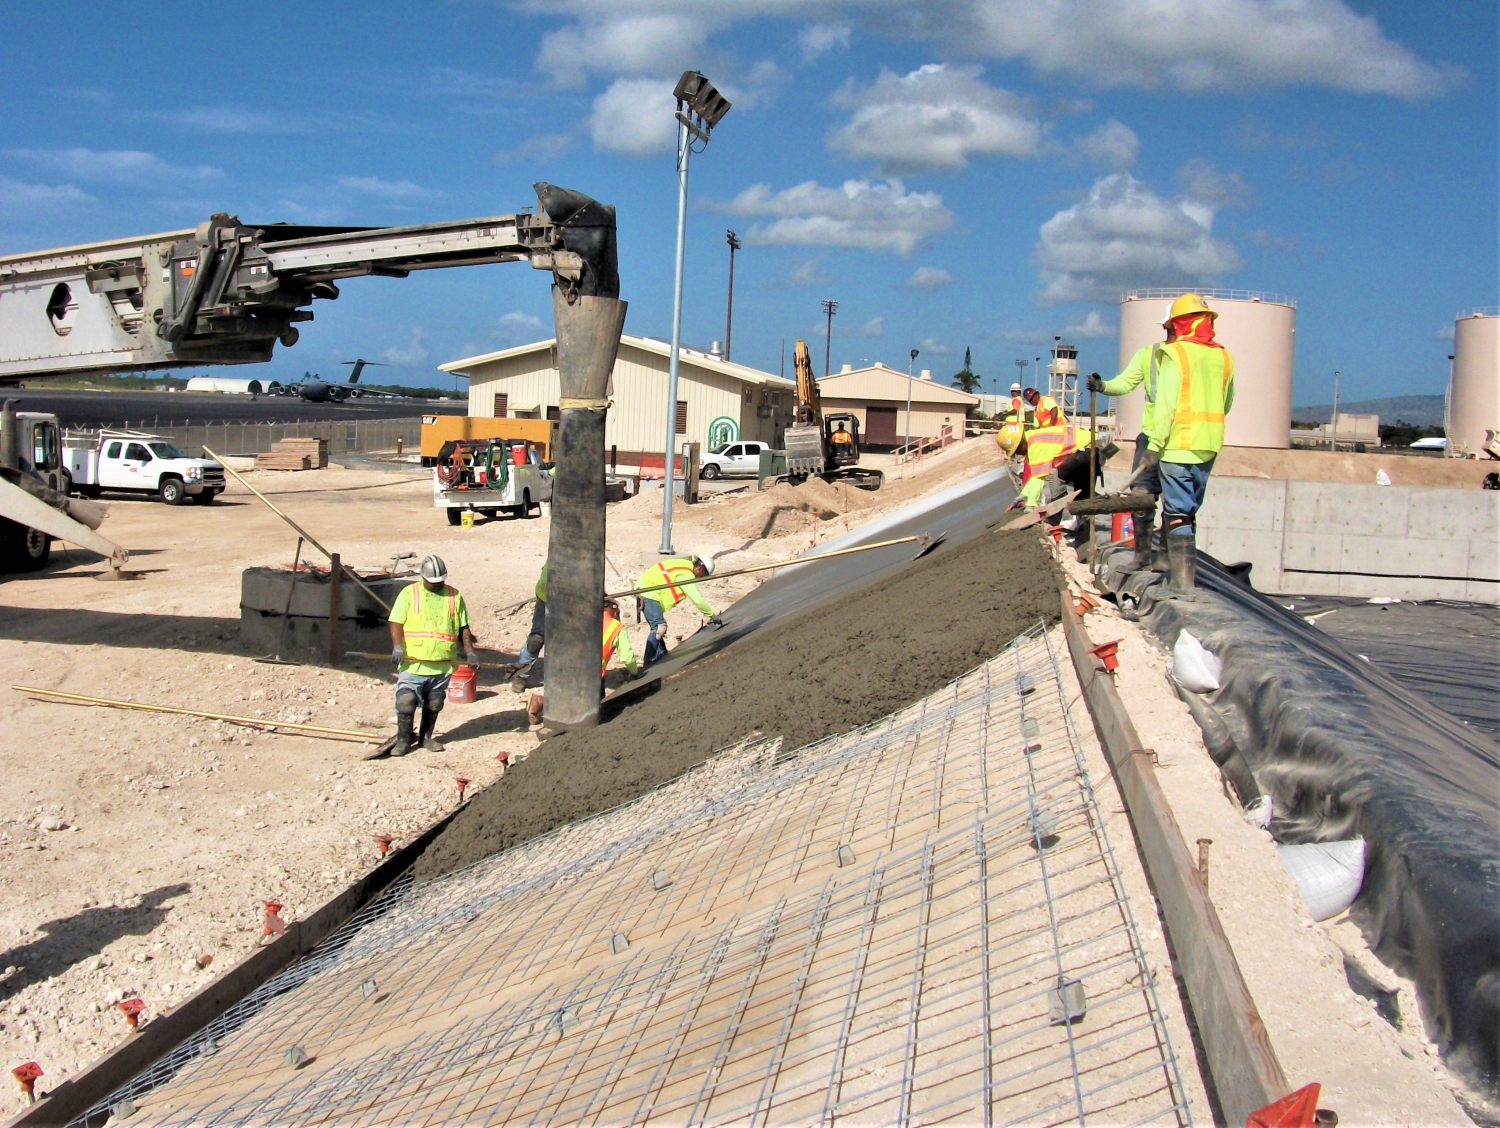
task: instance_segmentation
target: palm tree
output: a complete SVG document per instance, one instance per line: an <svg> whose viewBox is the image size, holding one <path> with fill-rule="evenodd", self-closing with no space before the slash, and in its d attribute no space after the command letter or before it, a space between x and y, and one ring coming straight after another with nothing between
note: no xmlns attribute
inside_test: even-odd
<svg viewBox="0 0 1500 1128"><path fill-rule="evenodd" d="M972 371L971 349L966 346L964 365L963 369L954 375L951 381L951 385L971 394L977 393L981 386L982 377Z"/></svg>

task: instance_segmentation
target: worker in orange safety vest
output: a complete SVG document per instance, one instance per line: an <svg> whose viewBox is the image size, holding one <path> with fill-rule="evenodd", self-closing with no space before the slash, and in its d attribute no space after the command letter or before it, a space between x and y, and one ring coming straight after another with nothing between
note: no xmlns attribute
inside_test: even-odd
<svg viewBox="0 0 1500 1128"><path fill-rule="evenodd" d="M1056 400L1048 394L1040 393L1036 388L1027 388L1023 393L1023 400L1033 408L1036 427L1050 427L1064 422L1063 414Z"/></svg>

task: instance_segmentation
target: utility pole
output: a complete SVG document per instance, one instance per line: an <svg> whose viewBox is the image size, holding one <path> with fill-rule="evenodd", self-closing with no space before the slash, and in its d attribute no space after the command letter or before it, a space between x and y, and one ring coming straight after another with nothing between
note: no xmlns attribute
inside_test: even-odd
<svg viewBox="0 0 1500 1128"><path fill-rule="evenodd" d="M1339 387L1340 373L1337 369L1334 374L1334 392L1331 425L1331 450L1336 452L1338 439L1339 401Z"/></svg>
<svg viewBox="0 0 1500 1128"><path fill-rule="evenodd" d="M1025 386L1024 370L1030 362L1027 359L1021 358L1014 361L1019 370L1018 377L1018 382Z"/></svg>
<svg viewBox="0 0 1500 1128"><path fill-rule="evenodd" d="M831 340L831 323L839 304L836 300L824 299L821 304L827 318L827 330L825 340L825 378L827 378L830 372Z"/></svg>
<svg viewBox="0 0 1500 1128"><path fill-rule="evenodd" d="M729 361L731 357L734 268L734 260L735 252L742 246L734 230L727 230L726 239L729 249L728 297L727 303L726 324L724 347L724 361Z"/></svg>
<svg viewBox="0 0 1500 1128"><path fill-rule="evenodd" d="M919 349L913 348L910 353L908 372L908 395L906 409L905 449L907 458L910 458L911 424L912 382L913 367L915 360L919 354Z"/></svg>
<svg viewBox="0 0 1500 1128"><path fill-rule="evenodd" d="M674 90L677 107L675 115L678 125L677 168L679 184L672 328L667 393L663 516L660 555L672 555L671 528L674 489L677 401L682 308L689 159L692 153L692 143L695 137L706 147L711 130L731 107L700 71L684 71Z"/></svg>

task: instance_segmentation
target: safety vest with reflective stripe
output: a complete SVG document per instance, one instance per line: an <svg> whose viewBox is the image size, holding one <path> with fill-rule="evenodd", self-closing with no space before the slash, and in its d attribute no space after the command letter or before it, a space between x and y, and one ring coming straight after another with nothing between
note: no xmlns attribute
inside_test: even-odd
<svg viewBox="0 0 1500 1128"><path fill-rule="evenodd" d="M461 597L453 588L445 587L441 593L429 592L421 581L404 588L392 609L391 619L402 624L407 656L412 661L430 663L456 662L461 628L464 624L460 611L462 604Z"/></svg>
<svg viewBox="0 0 1500 1128"><path fill-rule="evenodd" d="M535 587L535 595L538 600L545 603L547 598L548 565L544 563L538 580Z"/></svg>
<svg viewBox="0 0 1500 1128"><path fill-rule="evenodd" d="M606 618L603 627L601 670L601 678L606 672L609 664L617 649L628 671L634 673L636 666L636 659L628 636L619 620L614 618Z"/></svg>
<svg viewBox="0 0 1500 1128"><path fill-rule="evenodd" d="M1058 425L1034 429L1026 434L1026 463L1023 473L1023 483L1028 482L1034 477L1048 474L1082 446L1086 446L1093 438L1088 428L1079 428L1072 425Z"/></svg>
<svg viewBox="0 0 1500 1128"><path fill-rule="evenodd" d="M1166 462L1201 462L1218 453L1223 447L1225 418L1233 402L1233 358L1225 348L1178 341L1162 345L1156 401L1150 428L1150 448L1160 452Z"/></svg>
<svg viewBox="0 0 1500 1128"><path fill-rule="evenodd" d="M1062 413L1056 400L1049 395L1041 395L1035 407L1035 420L1038 427L1048 427L1062 424L1063 419Z"/></svg>
<svg viewBox="0 0 1500 1128"><path fill-rule="evenodd" d="M644 598L656 601L664 609L671 609L685 598L691 598L695 605L705 614L712 615L712 610L704 610L704 602L693 582L696 578L692 562L684 558L669 558L652 565L643 572L637 584L637 588L652 588L666 583L671 586L644 593Z"/></svg>

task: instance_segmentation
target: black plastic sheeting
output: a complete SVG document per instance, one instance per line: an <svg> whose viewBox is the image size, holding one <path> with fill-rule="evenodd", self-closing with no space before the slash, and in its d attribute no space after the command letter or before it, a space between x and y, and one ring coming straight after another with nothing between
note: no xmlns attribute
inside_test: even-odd
<svg viewBox="0 0 1500 1128"><path fill-rule="evenodd" d="M1500 749L1487 733L1466 726L1282 604L1299 601L1264 597L1211 558L1199 553L1199 589L1191 600L1174 599L1154 585L1143 590L1122 569L1129 550L1104 550L1101 583L1129 606L1136 588L1140 621L1169 646L1186 627L1223 661L1222 689L1203 697L1229 727L1261 790L1273 796L1276 814L1271 831L1280 842L1335 841L1363 834L1367 844L1366 873L1353 915L1377 955L1417 983L1429 1035L1442 1049L1449 1066L1494 1093L1500 1085Z"/></svg>
<svg viewBox="0 0 1500 1128"><path fill-rule="evenodd" d="M1314 617L1317 627L1391 675L1397 681L1460 720L1493 735L1500 734L1500 606L1443 600L1375 603L1365 599L1313 596L1276 596L1274 600L1305 618Z"/></svg>

